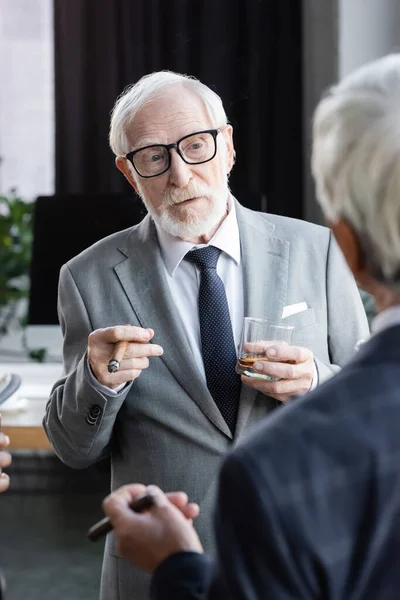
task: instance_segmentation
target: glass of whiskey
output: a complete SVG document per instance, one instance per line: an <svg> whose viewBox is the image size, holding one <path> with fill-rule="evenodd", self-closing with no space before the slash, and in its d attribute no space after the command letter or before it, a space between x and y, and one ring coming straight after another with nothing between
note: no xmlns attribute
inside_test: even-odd
<svg viewBox="0 0 400 600"><path fill-rule="evenodd" d="M253 364L258 361L268 361L267 350L272 345L276 346L284 344L291 345L295 327L282 323L274 323L266 319L249 317L245 317L244 320L236 367L236 371L238 374L260 379L265 379L273 382L277 379L267 375L254 372L253 368Z"/></svg>

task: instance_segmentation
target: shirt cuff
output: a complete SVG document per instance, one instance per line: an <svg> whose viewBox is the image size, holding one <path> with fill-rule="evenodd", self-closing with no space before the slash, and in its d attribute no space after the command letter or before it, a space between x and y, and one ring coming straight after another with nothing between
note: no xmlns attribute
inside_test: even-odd
<svg viewBox="0 0 400 600"><path fill-rule="evenodd" d="M313 361L314 368L313 379L310 388L309 392L310 391L314 390L318 385L319 381L318 372L315 361Z"/></svg>
<svg viewBox="0 0 400 600"><path fill-rule="evenodd" d="M127 383L122 383L116 388L110 388L100 383L96 378L93 373L88 359L86 359L86 373L90 383L95 389L107 395L115 396L125 387Z"/></svg>

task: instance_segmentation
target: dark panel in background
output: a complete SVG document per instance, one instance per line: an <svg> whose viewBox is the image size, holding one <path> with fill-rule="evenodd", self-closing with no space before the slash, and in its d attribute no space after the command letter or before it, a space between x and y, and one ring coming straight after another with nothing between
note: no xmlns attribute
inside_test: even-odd
<svg viewBox="0 0 400 600"><path fill-rule="evenodd" d="M301 0L84 0L54 0L55 37L56 141L56 193L103 193L128 192L128 184L117 170L108 143L109 116L115 100L125 87L147 73L157 70L168 69L197 76L221 96L234 130L237 159L231 179L232 189L252 192L255 196L242 198L243 204L260 210L261 206L254 198L267 197L267 211L302 218L302 79Z"/></svg>
<svg viewBox="0 0 400 600"><path fill-rule="evenodd" d="M146 212L140 199L131 193L127 194L113 195L108 194L68 195L45 196L37 198L34 215L34 236L30 277L31 287L30 291L28 323L32 325L49 325L58 324L57 307L57 297L59 272L63 264L97 241L113 233L127 228L141 221Z"/></svg>

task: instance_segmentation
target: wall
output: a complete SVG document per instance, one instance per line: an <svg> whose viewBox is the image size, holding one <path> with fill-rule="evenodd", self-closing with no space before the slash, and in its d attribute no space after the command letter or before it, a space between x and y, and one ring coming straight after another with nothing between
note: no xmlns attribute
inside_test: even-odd
<svg viewBox="0 0 400 600"><path fill-rule="evenodd" d="M304 218L310 222L323 223L322 215L315 199L314 183L310 172L311 144L312 115L323 91L337 79L338 67L338 11L337 0L303 0L303 112L304 146Z"/></svg>
<svg viewBox="0 0 400 600"><path fill-rule="evenodd" d="M304 67L303 83L304 87L304 118L305 144L304 160L305 186L305 219L322 224L323 220L315 199L314 184L310 175L311 131L312 114L323 92L336 81L363 64L393 51L400 51L400 0L303 0L304 17L303 26L303 45Z"/></svg>
<svg viewBox="0 0 400 600"><path fill-rule="evenodd" d="M400 0L339 0L339 35L338 70L340 78L368 61L373 60L393 51L400 51Z"/></svg>
<svg viewBox="0 0 400 600"><path fill-rule="evenodd" d="M0 156L2 160L0 166L0 193L6 192L12 187L16 187L20 195L27 200L33 200L38 194L52 194L54 190L54 131L53 72L52 0L1 0L0 12Z"/></svg>

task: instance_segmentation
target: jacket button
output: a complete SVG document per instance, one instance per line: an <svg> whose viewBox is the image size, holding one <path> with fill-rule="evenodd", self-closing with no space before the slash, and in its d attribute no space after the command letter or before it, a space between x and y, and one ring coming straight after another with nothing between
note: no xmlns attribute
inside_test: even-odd
<svg viewBox="0 0 400 600"><path fill-rule="evenodd" d="M92 405L86 418L86 422L90 425L92 426L96 425L99 418L102 412L102 408L98 405Z"/></svg>
<svg viewBox="0 0 400 600"><path fill-rule="evenodd" d="M101 415L102 411L101 407L100 406L95 404L96 405L92 405L90 409L90 416L97 418Z"/></svg>

